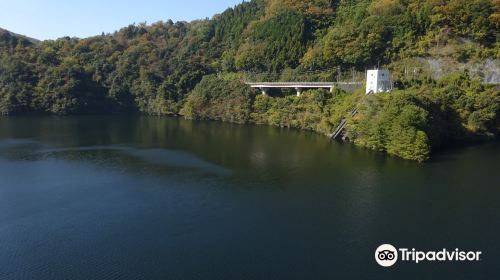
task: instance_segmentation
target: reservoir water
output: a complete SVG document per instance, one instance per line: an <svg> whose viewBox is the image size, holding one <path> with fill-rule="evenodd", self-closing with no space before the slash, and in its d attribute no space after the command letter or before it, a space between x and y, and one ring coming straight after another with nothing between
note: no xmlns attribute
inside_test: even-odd
<svg viewBox="0 0 500 280"><path fill-rule="evenodd" d="M308 132L256 126L245 126L206 122L191 122L172 118L97 116L81 117L28 117L0 118L0 280L38 279L370 279L500 279L500 145L496 143L452 149L436 155L431 162L419 164L330 141L323 136ZM481 261L426 263L399 262L389 268L379 267L374 258L375 249L385 242L400 248L427 250L456 249L482 251Z"/></svg>

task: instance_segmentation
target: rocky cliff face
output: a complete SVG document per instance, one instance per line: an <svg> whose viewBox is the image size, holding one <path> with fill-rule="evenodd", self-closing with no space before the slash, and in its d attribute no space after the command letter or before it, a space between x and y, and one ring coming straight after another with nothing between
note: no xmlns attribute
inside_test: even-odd
<svg viewBox="0 0 500 280"><path fill-rule="evenodd" d="M423 71L427 71L433 79L439 79L448 73L459 71L467 71L472 77L480 79L485 84L500 84L500 59L489 59L477 61L471 61L463 63L454 60L443 58L419 58L420 66Z"/></svg>

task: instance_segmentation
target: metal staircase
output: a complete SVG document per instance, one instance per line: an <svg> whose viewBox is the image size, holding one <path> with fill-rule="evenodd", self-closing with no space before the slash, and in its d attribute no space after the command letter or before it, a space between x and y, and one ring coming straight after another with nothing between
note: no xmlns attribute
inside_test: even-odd
<svg viewBox="0 0 500 280"><path fill-rule="evenodd" d="M338 138L344 130L347 125L347 118L343 118L340 124L339 125L330 136L332 140L334 140ZM358 108L353 108L350 112L351 117L354 117L358 112ZM366 94L368 95L372 95L374 94L373 90Z"/></svg>
<svg viewBox="0 0 500 280"><path fill-rule="evenodd" d="M334 139L335 139L340 135L347 125L347 118L344 118L336 129L331 135L331 138ZM351 111L351 117L355 116L358 112L358 110L357 108L353 108Z"/></svg>

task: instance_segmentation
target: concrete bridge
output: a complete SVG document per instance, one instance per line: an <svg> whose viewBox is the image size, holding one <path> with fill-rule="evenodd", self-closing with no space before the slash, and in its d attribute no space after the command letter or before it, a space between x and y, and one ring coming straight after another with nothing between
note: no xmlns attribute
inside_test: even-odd
<svg viewBox="0 0 500 280"><path fill-rule="evenodd" d="M337 87L342 89L346 91L354 91L359 88L363 87L363 83L359 82L248 82L246 84L253 88L257 88L260 89L263 95L267 95L268 90L274 88L292 88L296 90L298 96L300 96L304 89L313 89L320 88L327 89L333 92L333 89Z"/></svg>

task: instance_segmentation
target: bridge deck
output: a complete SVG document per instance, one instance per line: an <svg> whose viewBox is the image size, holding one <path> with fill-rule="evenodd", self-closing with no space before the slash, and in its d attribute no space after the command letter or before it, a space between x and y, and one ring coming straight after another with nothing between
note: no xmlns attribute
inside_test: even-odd
<svg viewBox="0 0 500 280"><path fill-rule="evenodd" d="M357 82L248 82L246 84L254 88L327 88L334 87L337 85L360 85L363 83Z"/></svg>
<svg viewBox="0 0 500 280"><path fill-rule="evenodd" d="M253 88L257 88L261 90L262 94L266 95L268 90L272 88L292 88L296 90L299 97L303 89L314 88L325 88L333 91L335 87L358 87L363 84L359 82L247 82L246 84Z"/></svg>

